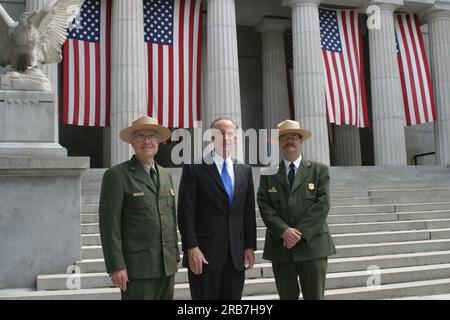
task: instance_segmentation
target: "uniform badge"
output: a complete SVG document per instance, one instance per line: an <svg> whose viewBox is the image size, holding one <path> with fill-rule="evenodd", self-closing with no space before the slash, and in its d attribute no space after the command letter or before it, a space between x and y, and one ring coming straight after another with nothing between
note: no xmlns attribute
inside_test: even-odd
<svg viewBox="0 0 450 320"><path fill-rule="evenodd" d="M133 193L133 197L135 197L144 196L144 192L140 192L136 193Z"/></svg>
<svg viewBox="0 0 450 320"><path fill-rule="evenodd" d="M272 187L272 188L268 190L268 192L273 193L277 193L277 189L274 187Z"/></svg>
<svg viewBox="0 0 450 320"><path fill-rule="evenodd" d="M311 191L312 191L316 188L315 187L314 183L309 183L308 185L308 189Z"/></svg>
<svg viewBox="0 0 450 320"><path fill-rule="evenodd" d="M170 193L174 198L175 194L175 193L173 189L174 188L170 188Z"/></svg>

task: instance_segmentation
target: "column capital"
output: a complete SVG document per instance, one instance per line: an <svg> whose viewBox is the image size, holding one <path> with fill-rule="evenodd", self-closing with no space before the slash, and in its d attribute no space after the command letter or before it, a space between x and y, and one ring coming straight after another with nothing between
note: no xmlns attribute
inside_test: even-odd
<svg viewBox="0 0 450 320"><path fill-rule="evenodd" d="M321 0L282 0L282 4L283 6L287 6L292 8L303 4L315 4L318 6L321 2Z"/></svg>
<svg viewBox="0 0 450 320"><path fill-rule="evenodd" d="M444 1L436 1L433 6L424 11L423 12L423 17L427 23L435 19L440 18L450 18L450 0L446 0Z"/></svg>
<svg viewBox="0 0 450 320"><path fill-rule="evenodd" d="M404 5L404 1L402 0L366 0L363 6L365 10L368 6L370 6L374 5L380 7L381 10L394 12L396 10L400 7Z"/></svg>
<svg viewBox="0 0 450 320"><path fill-rule="evenodd" d="M281 33L292 26L292 24L291 20L282 18L273 17L269 17L265 16L257 27L254 28L262 34L270 32L279 32Z"/></svg>

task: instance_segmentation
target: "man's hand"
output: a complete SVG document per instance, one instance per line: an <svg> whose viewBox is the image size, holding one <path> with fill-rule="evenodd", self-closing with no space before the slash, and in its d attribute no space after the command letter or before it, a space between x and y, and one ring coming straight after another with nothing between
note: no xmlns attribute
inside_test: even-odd
<svg viewBox="0 0 450 320"><path fill-rule="evenodd" d="M127 289L127 282L129 282L128 276L127 273L127 269L120 269L122 270L118 270L111 273L111 279L114 285L118 287L123 291L126 291Z"/></svg>
<svg viewBox="0 0 450 320"><path fill-rule="evenodd" d="M188 253L189 267L192 272L196 275L198 275L202 274L203 266L203 264L208 264L208 263L203 254L199 248L200 247L194 247L196 248L189 249Z"/></svg>
<svg viewBox="0 0 450 320"><path fill-rule="evenodd" d="M247 269L252 269L255 261L255 258L254 249L246 249L244 253L244 267Z"/></svg>
<svg viewBox="0 0 450 320"><path fill-rule="evenodd" d="M290 249L296 245L301 239L301 234L297 229L293 228L289 228L283 233L282 237L284 241L283 246L289 249Z"/></svg>

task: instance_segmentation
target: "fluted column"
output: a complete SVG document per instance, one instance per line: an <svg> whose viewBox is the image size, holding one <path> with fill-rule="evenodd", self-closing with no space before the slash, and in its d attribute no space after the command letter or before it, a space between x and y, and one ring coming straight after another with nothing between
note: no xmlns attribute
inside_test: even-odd
<svg viewBox="0 0 450 320"><path fill-rule="evenodd" d="M201 112L202 128L208 128L209 124L206 120L207 100L207 55L207 13L202 13L202 45L201 78Z"/></svg>
<svg viewBox="0 0 450 320"><path fill-rule="evenodd" d="M52 91L54 94L54 101L55 107L54 111L55 117L54 116L55 122L54 129L55 127L55 132L54 136L56 140L53 142L59 142L59 118L58 116L59 112L58 89L59 91L58 72L58 64L46 64L41 66L41 68L46 75L50 82L52 87ZM39 11L45 7L51 0L26 0L26 7L25 11Z"/></svg>
<svg viewBox="0 0 450 320"><path fill-rule="evenodd" d="M295 117L301 124L304 128L309 129L312 133L312 138L303 145L303 153L306 158L330 165L330 160L327 121L326 116L323 60L322 56L318 6L321 0L283 0L283 4L292 7L293 52L294 58L294 95Z"/></svg>
<svg viewBox="0 0 450 320"><path fill-rule="evenodd" d="M428 25L430 44L431 67L434 91L436 100L437 118L435 122L436 154L437 156L437 163L440 165L450 165L450 60L450 11L433 11L428 16Z"/></svg>
<svg viewBox="0 0 450 320"><path fill-rule="evenodd" d="M134 119L143 114L147 114L145 80L145 72L144 53L145 51L143 23L143 0L134 0L120 1L116 0L112 2L112 55L111 60L112 64L111 99L111 164L114 165L129 159L133 153L132 147L120 140L119 135L120 131L125 127L129 126Z"/></svg>
<svg viewBox="0 0 450 320"><path fill-rule="evenodd" d="M401 83L396 52L394 24L394 16L395 5L375 2L380 8L380 29L369 29L370 64L371 76L372 107L373 123L374 145L375 165L407 165L405 138L404 128L405 124L404 107L402 97Z"/></svg>
<svg viewBox="0 0 450 320"><path fill-rule="evenodd" d="M361 158L361 150L360 141L359 128L353 126L343 125L341 126L334 126L334 141L333 145L334 163L335 166L361 166L362 163Z"/></svg>
<svg viewBox="0 0 450 320"><path fill-rule="evenodd" d="M241 108L238 58L235 7L235 0L208 0L207 7L207 12L208 16L207 23L207 106L205 112L205 119L207 127L216 118L223 115L230 117L236 121L241 127Z"/></svg>
<svg viewBox="0 0 450 320"><path fill-rule="evenodd" d="M290 118L287 82L286 61L284 43L284 31L292 25L289 20L269 18L265 17L258 29L262 35L262 54L263 76L263 114L264 128L269 129L275 128L277 124L282 121Z"/></svg>

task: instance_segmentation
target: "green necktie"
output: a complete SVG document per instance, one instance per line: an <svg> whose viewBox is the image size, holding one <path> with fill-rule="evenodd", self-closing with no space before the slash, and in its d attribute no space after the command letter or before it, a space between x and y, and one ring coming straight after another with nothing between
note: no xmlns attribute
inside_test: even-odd
<svg viewBox="0 0 450 320"><path fill-rule="evenodd" d="M153 183L157 190L158 190L158 180L156 170L153 166L150 170L150 176L153 182Z"/></svg>

